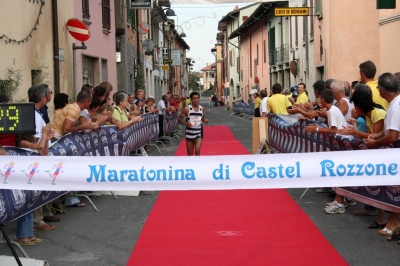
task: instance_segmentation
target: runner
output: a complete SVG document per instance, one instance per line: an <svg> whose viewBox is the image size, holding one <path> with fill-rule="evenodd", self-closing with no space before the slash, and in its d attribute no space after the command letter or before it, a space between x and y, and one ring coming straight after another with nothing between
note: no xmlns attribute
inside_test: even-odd
<svg viewBox="0 0 400 266"><path fill-rule="evenodd" d="M181 114L179 118L179 123L186 125L186 142L187 152L188 156L193 156L193 152L197 156L199 156L202 143L203 134L202 123L208 124L208 119L205 118L204 110L202 106L199 105L200 99L200 94L197 92L192 92L190 95L191 103L189 106L185 107Z"/></svg>

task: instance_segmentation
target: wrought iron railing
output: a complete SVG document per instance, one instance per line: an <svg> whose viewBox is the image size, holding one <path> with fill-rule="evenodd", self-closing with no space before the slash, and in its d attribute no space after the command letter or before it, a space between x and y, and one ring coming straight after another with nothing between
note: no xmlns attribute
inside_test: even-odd
<svg viewBox="0 0 400 266"><path fill-rule="evenodd" d="M275 65L279 63L288 62L289 60L289 44L284 44L279 46L274 48L274 49L269 51L269 64L270 66Z"/></svg>

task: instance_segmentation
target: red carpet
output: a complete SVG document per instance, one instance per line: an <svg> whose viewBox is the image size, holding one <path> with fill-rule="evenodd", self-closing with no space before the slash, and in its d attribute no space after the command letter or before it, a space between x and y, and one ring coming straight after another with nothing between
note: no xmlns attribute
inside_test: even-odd
<svg viewBox="0 0 400 266"><path fill-rule="evenodd" d="M298 206L284 189L278 189L270 190L238 190L216 191L162 191L159 196L149 216L127 265L190 265L309 265L348 265L340 255L328 242L309 218ZM249 153L241 143L235 139L229 129L223 126L205 127L205 131L202 150L202 155L245 154ZM187 151L183 140L177 151L177 155L185 155Z"/></svg>

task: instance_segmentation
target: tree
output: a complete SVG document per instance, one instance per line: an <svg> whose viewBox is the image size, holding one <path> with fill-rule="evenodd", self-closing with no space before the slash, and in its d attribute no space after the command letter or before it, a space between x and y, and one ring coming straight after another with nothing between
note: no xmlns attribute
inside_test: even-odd
<svg viewBox="0 0 400 266"><path fill-rule="evenodd" d="M199 80L198 73L196 72L191 72L193 73L189 73L188 84L189 90L194 91L198 91L199 89L200 83L199 85L200 78Z"/></svg>

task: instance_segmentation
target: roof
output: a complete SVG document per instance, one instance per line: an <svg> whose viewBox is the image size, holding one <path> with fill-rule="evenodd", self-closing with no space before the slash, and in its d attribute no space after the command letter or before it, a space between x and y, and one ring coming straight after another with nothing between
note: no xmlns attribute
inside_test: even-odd
<svg viewBox="0 0 400 266"><path fill-rule="evenodd" d="M270 3L265 2L261 3L259 7L255 10L243 24L229 35L228 39L232 39L237 37L245 33L251 25L260 20L266 15L268 11L272 10L278 5L288 4L286 3L289 1L276 1L272 2L268 2Z"/></svg>
<svg viewBox="0 0 400 266"><path fill-rule="evenodd" d="M212 71L212 68L216 66L216 63L215 62L207 66L200 70L203 71Z"/></svg>
<svg viewBox="0 0 400 266"><path fill-rule="evenodd" d="M257 5L260 3L254 3L249 5L248 5L241 8L236 9L230 12L222 18L219 22L220 23L228 21L236 17L233 16L239 15L239 13L240 11L248 8L255 5Z"/></svg>

